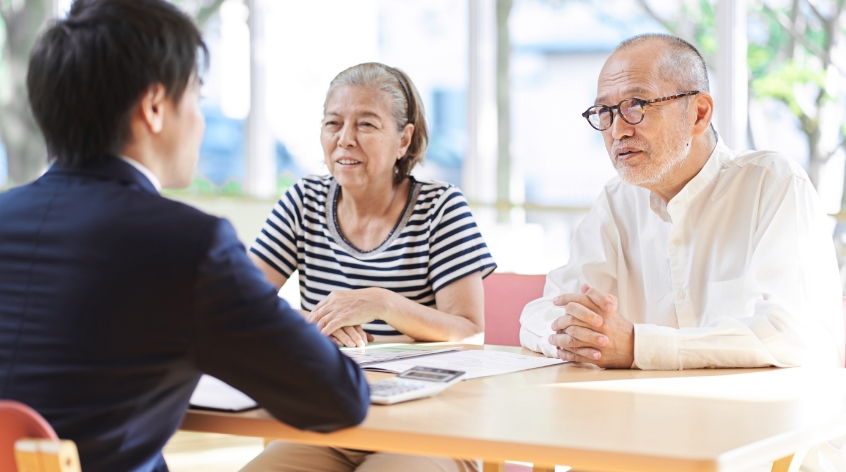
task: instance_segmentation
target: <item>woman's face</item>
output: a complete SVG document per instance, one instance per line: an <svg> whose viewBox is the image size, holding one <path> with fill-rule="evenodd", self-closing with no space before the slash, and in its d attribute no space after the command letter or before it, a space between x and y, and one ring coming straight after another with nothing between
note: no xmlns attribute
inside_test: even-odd
<svg viewBox="0 0 846 472"><path fill-rule="evenodd" d="M393 181L395 162L406 153L410 140L413 125L406 125L404 132L398 132L389 108L390 98L389 93L356 86L341 86L334 90L327 99L321 134L321 141L327 166L330 172L342 187L347 189L356 188L371 188L375 185L384 185Z"/></svg>

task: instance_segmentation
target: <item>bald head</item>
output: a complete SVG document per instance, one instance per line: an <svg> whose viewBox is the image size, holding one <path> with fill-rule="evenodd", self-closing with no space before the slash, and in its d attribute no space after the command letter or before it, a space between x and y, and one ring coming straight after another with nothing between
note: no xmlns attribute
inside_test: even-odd
<svg viewBox="0 0 846 472"><path fill-rule="evenodd" d="M649 189L667 202L699 171L712 153L717 141L716 133L710 125L713 114L713 99L710 94L705 63L696 49L685 41L666 35L649 34L635 37L620 44L604 64L598 79L594 110L598 113L604 112L607 126L601 131L610 159L625 183Z"/></svg>
<svg viewBox="0 0 846 472"><path fill-rule="evenodd" d="M710 92L706 66L703 58L696 48L689 43L677 37L665 34L650 33L633 37L624 41L618 45L613 54L644 48L658 54L655 65L659 77L678 86L679 91L696 91Z"/></svg>

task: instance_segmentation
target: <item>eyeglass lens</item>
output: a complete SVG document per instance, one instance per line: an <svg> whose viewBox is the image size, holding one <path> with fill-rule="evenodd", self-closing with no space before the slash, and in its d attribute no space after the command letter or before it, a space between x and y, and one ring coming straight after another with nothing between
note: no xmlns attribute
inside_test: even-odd
<svg viewBox="0 0 846 472"><path fill-rule="evenodd" d="M642 105L638 101L631 99L625 99L619 105L619 110L624 120L630 124L638 124L644 117ZM608 129L611 125L613 119L611 107L593 107L588 114L588 118L593 126L600 130Z"/></svg>

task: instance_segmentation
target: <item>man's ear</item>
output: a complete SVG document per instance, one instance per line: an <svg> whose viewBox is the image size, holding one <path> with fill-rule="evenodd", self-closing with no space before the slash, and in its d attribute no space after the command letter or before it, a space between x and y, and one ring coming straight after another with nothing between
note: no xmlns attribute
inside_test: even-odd
<svg viewBox="0 0 846 472"><path fill-rule="evenodd" d="M699 136L708 131L711 122L713 117L714 103L712 96L706 92L700 92L693 97L694 99L693 103L695 114L692 136Z"/></svg>
<svg viewBox="0 0 846 472"><path fill-rule="evenodd" d="M152 135L160 133L163 128L164 114L165 103L167 99L167 94L165 88L162 84L155 84L148 89L142 97L139 105L138 114L142 121L146 126Z"/></svg>

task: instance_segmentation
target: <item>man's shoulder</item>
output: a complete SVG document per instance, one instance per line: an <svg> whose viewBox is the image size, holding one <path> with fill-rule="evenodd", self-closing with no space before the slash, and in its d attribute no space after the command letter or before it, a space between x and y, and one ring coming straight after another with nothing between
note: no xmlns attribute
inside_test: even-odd
<svg viewBox="0 0 846 472"><path fill-rule="evenodd" d="M150 194L142 195L130 206L124 209L117 209L116 212L122 214L115 222L114 232L126 234L137 232L147 235L151 244L165 244L176 250L188 250L191 254L198 250L200 255L212 244L212 240L219 235L224 219L208 214L186 203L162 196Z"/></svg>
<svg viewBox="0 0 846 472"><path fill-rule="evenodd" d="M807 180L808 176L804 169L794 160L781 153L773 151L763 150L761 151L744 151L737 154L730 160L730 164L741 170L758 170L763 172L775 182L779 182L791 177Z"/></svg>
<svg viewBox="0 0 846 472"><path fill-rule="evenodd" d="M165 197L160 197L152 196L153 200L149 202L151 206L162 209L163 215L168 215L168 219L177 219L183 221L183 225L202 225L203 227L210 228L218 224L221 218L211 215L183 202Z"/></svg>
<svg viewBox="0 0 846 472"><path fill-rule="evenodd" d="M48 217L53 227L80 234L87 234L93 237L106 235L132 235L132 239L157 244L162 241L198 240L209 240L219 225L220 219L182 202L140 189L134 186L111 180L82 180L63 176L44 176L36 181L10 190L0 195L0 217L24 223L38 221Z"/></svg>

